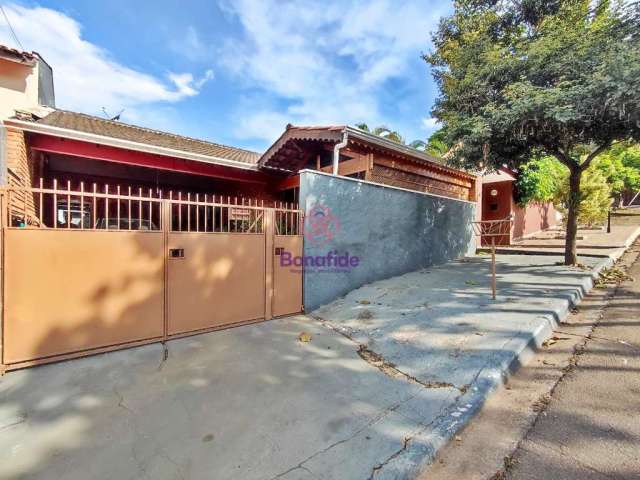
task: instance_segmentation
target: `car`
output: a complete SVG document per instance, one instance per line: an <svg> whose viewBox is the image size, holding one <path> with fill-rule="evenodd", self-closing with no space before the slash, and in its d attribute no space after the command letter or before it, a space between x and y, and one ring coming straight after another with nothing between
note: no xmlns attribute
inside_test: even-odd
<svg viewBox="0 0 640 480"><path fill-rule="evenodd" d="M140 230L144 231L155 230L160 230L153 221L145 219L131 218L124 217L119 219L111 217L107 219L103 217L96 219L95 229L123 230Z"/></svg>

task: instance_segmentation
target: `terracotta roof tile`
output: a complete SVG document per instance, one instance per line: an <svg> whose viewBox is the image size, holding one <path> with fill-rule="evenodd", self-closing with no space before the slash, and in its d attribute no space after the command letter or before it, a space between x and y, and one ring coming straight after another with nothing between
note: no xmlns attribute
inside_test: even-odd
<svg viewBox="0 0 640 480"><path fill-rule="evenodd" d="M15 49L4 45L0 44L0 54L15 57L22 62L34 62L37 58L35 54L20 50Z"/></svg>
<svg viewBox="0 0 640 480"><path fill-rule="evenodd" d="M37 123L112 138L181 151L240 162L250 164L257 164L261 154L255 152L196 139L141 127L70 111L57 110L38 120Z"/></svg>

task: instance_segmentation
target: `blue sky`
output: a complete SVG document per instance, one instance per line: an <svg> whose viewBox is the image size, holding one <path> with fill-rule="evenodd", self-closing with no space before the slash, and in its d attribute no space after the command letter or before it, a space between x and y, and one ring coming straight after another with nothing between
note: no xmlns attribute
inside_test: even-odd
<svg viewBox="0 0 640 480"><path fill-rule="evenodd" d="M384 124L400 131L408 140L425 139L435 126L428 112L437 93L427 65L419 56L430 49L430 32L434 30L440 17L451 10L450 2L383 0L354 1L196 0L185 2L112 0L108 2L64 0L2 3L24 49L38 51L54 68L57 106L102 116L102 106L112 115L124 108L123 121L227 144L262 151L281 133L287 123L313 125L367 123L371 126ZM16 47L2 18L0 18L0 43Z"/></svg>

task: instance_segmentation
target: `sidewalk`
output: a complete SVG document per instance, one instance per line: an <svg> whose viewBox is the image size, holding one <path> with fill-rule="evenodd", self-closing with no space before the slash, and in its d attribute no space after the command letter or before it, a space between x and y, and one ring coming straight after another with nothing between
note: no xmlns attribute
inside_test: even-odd
<svg viewBox="0 0 640 480"><path fill-rule="evenodd" d="M435 454L477 412L511 368L528 359L591 286L593 271L559 265L559 256L498 255L498 300L490 300L489 257L476 256L367 285L308 316L297 316L167 342L166 351L158 344L14 372L0 377L0 478L190 479L295 480L412 479ZM610 259L583 257L580 262L597 270Z"/></svg>
<svg viewBox="0 0 640 480"><path fill-rule="evenodd" d="M405 440L401 447L375 470L376 478L411 478L432 461L437 450L446 444L458 430L468 423L511 370L531 357L568 313L572 304L579 301L590 288L594 272L560 265L560 257L527 255L499 255L498 260L498 298L495 302L490 299L488 257L473 257L367 285L314 312L313 316L354 343L363 359L389 376L421 386L396 412L420 421L402 435ZM596 270L610 264L610 260L582 257L580 262ZM439 411L435 416L430 406L439 404Z"/></svg>
<svg viewBox="0 0 640 480"><path fill-rule="evenodd" d="M640 234L640 209L625 209L612 214L611 223L611 233L606 233L606 228L600 229L579 229L577 236L577 249L579 255L583 255L612 258L616 261ZM527 238L516 241L511 246L498 247L498 251L504 253L555 254L562 255L564 252L564 230L562 226L539 233Z"/></svg>
<svg viewBox="0 0 640 480"><path fill-rule="evenodd" d="M640 346L638 327L640 292L640 239L620 260L616 267L626 269L636 262L632 272L637 283L625 283L619 288L613 285L593 290L557 328L552 338L487 401L478 415L457 435L456 440L440 450L434 464L426 470L420 478L426 480L479 480L570 479L638 478L640 467L637 463L640 428L637 397L640 387L638 378ZM601 476L596 471L606 472Z"/></svg>

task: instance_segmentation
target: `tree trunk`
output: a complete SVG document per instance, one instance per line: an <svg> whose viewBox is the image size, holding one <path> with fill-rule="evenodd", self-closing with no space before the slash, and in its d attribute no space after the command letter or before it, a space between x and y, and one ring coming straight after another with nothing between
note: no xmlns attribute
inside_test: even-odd
<svg viewBox="0 0 640 480"><path fill-rule="evenodd" d="M582 172L580 168L572 168L570 172L569 183L570 187L569 190L568 209L566 230L565 253L565 265L575 265L577 262L577 254L576 241L578 226L578 211L580 203L580 182Z"/></svg>

